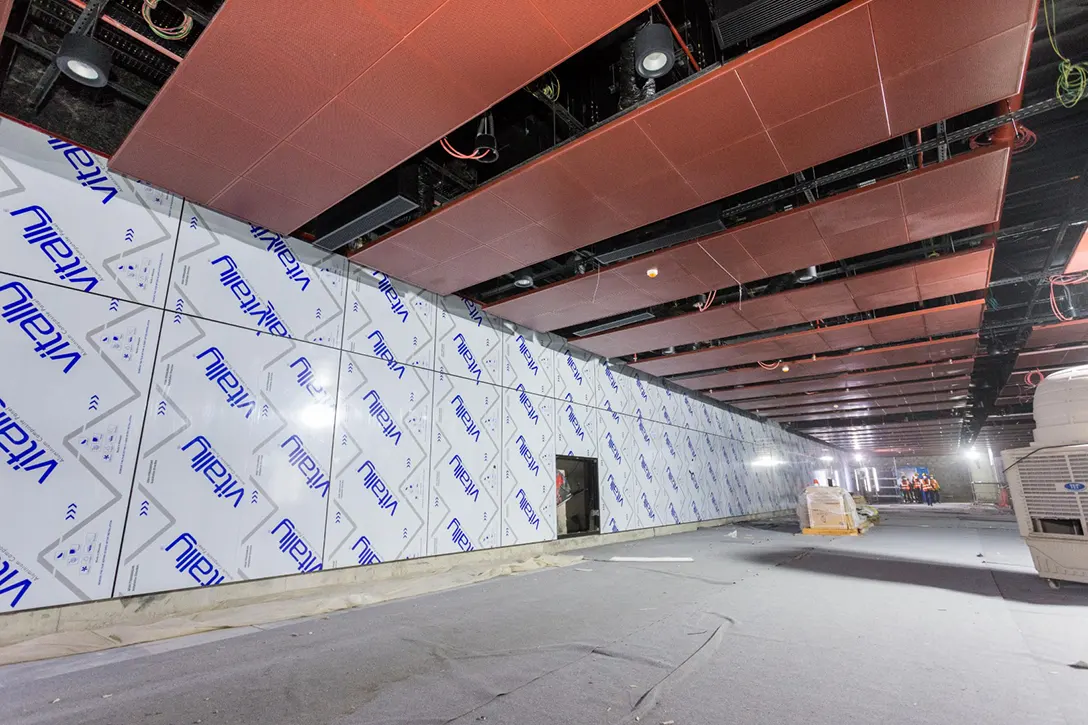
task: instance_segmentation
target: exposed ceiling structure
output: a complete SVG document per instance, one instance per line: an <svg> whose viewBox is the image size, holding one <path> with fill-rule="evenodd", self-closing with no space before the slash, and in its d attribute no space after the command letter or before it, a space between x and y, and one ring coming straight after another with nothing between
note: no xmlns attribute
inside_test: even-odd
<svg viewBox="0 0 1088 725"><path fill-rule="evenodd" d="M12 0L0 3L6 21L0 111L112 156L111 167L258 225L296 236L424 288L471 297L490 311L848 449L893 454L954 452L970 444L1006 447L1030 440L1032 386L1051 370L1088 361L1088 237L1088 102L1054 98L1060 63L1051 41L1075 62L1088 52L1088 7L1077 1L1009 0L662 0L510 0L500 3L477 0L334 0L316 5L278 0ZM87 88L52 70L62 40L74 28L113 50L113 68L104 88ZM664 73L653 79L636 72L636 38L655 25L670 28Z"/></svg>

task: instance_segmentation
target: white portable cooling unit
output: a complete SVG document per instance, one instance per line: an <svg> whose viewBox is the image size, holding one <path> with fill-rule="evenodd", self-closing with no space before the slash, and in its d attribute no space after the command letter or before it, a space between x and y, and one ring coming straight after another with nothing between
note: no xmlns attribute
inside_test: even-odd
<svg viewBox="0 0 1088 725"><path fill-rule="evenodd" d="M1037 572L1045 578L1088 583L1088 365L1055 372L1038 385L1034 399L1034 414L1036 425L1033 445L1029 448L1007 450L1002 453L1013 506L1021 534L1031 553Z"/></svg>

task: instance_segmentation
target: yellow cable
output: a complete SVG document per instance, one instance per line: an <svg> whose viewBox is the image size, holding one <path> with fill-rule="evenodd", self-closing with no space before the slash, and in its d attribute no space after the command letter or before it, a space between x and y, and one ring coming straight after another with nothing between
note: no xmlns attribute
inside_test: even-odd
<svg viewBox="0 0 1088 725"><path fill-rule="evenodd" d="M1050 6L1055 0L1043 0L1044 16L1049 41L1055 54L1059 59L1059 74L1056 84L1056 97L1065 108L1073 108L1088 92L1088 66L1084 63L1074 63L1060 52L1055 41L1056 27L1056 10L1052 12Z"/></svg>

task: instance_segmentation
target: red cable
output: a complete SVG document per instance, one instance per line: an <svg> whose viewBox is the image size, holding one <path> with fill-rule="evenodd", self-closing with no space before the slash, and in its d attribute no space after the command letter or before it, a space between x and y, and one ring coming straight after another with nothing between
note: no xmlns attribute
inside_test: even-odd
<svg viewBox="0 0 1088 725"><path fill-rule="evenodd" d="M670 28L675 38L686 54L695 72L699 72L700 69L691 51L680 35L660 3L657 3L657 7L663 17Z"/></svg>

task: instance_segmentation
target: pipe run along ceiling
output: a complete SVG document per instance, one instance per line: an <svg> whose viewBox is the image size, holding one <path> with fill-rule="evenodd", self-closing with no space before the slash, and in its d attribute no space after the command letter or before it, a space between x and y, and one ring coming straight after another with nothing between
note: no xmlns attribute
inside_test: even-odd
<svg viewBox="0 0 1088 725"><path fill-rule="evenodd" d="M989 147L885 181L670 248L504 300L487 308L489 312L535 329L556 330L631 311L793 271L874 252L952 232L996 222L1000 215L1009 158L1009 148ZM657 278L648 279L646 269L657 268Z"/></svg>
<svg viewBox="0 0 1088 725"><path fill-rule="evenodd" d="M442 294L452 292L805 169L905 133L1015 95L1020 91L1037 0L857 0L716 69L568 143L544 154L376 242L351 259Z"/></svg>
<svg viewBox="0 0 1088 725"><path fill-rule="evenodd" d="M254 224L287 234L439 139L654 3L641 0L416 0L230 0L226 2L111 160L110 167Z"/></svg>

